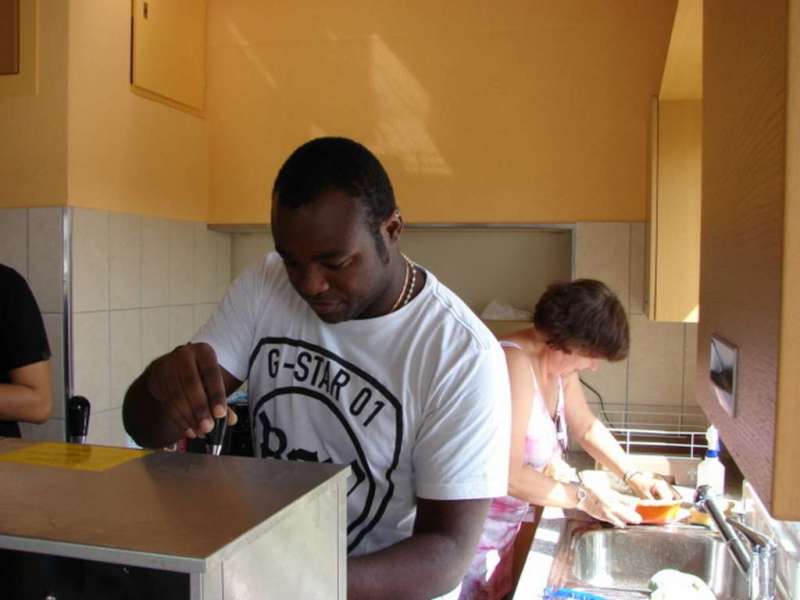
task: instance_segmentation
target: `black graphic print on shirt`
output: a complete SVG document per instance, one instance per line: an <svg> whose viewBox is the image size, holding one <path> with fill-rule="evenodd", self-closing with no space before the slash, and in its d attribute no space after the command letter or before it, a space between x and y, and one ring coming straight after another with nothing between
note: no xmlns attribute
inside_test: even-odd
<svg viewBox="0 0 800 600"><path fill-rule="evenodd" d="M400 403L381 383L361 369L324 348L301 340L267 337L260 340L250 358L248 380L257 398L253 410L254 441L261 456L279 459L348 464L352 471L348 484L348 551L355 549L366 534L380 522L394 491L392 476L400 458L403 425Z"/></svg>

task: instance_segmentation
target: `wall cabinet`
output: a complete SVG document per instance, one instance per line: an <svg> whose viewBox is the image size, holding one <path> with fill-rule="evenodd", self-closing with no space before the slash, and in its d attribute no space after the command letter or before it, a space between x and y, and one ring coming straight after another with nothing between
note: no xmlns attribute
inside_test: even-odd
<svg viewBox="0 0 800 600"><path fill-rule="evenodd" d="M678 322L698 322L698 308L700 255L700 214L702 158L702 106L703 88L702 65L703 30L703 0L678 0L658 98L651 102L651 155L650 168L651 186L648 210L647 313L650 320Z"/></svg>
<svg viewBox="0 0 800 600"><path fill-rule="evenodd" d="M705 2L701 279L697 385L698 400L719 431L736 462L776 519L800 520L800 470L796 462L800 452L800 320L796 319L800 298L800 121L796 108L800 92L800 4L776 0L754 3L744 0ZM710 336L723 336L739 348L734 414L725 411L709 378Z"/></svg>
<svg viewBox="0 0 800 600"><path fill-rule="evenodd" d="M131 83L134 91L190 111L203 111L205 104L206 0L133 0L132 7Z"/></svg>
<svg viewBox="0 0 800 600"><path fill-rule="evenodd" d="M653 99L653 123L651 204L648 213L648 315L651 320L681 322L697 322L698 310L700 255L700 214L702 146L702 100L659 100Z"/></svg>

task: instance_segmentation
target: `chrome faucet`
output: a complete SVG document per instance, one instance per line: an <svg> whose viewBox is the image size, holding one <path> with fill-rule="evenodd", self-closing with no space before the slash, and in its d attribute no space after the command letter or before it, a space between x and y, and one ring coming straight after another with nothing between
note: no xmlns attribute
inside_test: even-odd
<svg viewBox="0 0 800 600"><path fill-rule="evenodd" d="M716 502L716 495L710 486L705 485L697 487L694 502L697 509L710 515L720 533L725 540L738 566L747 577L748 589L748 600L774 600L776 596L775 588L776 570L776 545L770 538L734 519L726 518ZM747 542L750 548L749 553L741 538Z"/></svg>

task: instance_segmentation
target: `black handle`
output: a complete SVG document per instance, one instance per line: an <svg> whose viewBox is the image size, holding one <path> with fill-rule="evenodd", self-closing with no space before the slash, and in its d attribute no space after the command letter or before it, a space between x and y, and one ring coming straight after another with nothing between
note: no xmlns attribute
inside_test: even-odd
<svg viewBox="0 0 800 600"><path fill-rule="evenodd" d="M213 430L207 434L207 453L215 455L220 455L222 452L225 439L225 435L227 430L227 414L223 417L215 418L215 425Z"/></svg>
<svg viewBox="0 0 800 600"><path fill-rule="evenodd" d="M89 401L85 397L79 396L74 396L67 401L67 412L66 423L68 440L71 442L84 443L87 436L91 409Z"/></svg>

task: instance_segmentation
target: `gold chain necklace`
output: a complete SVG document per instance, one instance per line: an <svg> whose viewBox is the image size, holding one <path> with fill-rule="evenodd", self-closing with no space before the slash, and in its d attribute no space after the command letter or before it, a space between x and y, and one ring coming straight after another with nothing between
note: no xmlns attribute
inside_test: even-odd
<svg viewBox="0 0 800 600"><path fill-rule="evenodd" d="M402 304L399 306L401 307L405 306L410 300L414 291L415 287L416 279L416 271L417 271L415 263L409 259L406 255L401 253L411 271L411 281Z"/></svg>
<svg viewBox="0 0 800 600"><path fill-rule="evenodd" d="M401 253L404 259L405 263L405 275L403 285L401 289L400 293L397 299L391 308L389 313L393 312L401 306L401 302L406 294L406 287L408 283L409 277L409 272L411 269L411 264L409 260L405 255ZM403 301L403 306L405 303Z"/></svg>

